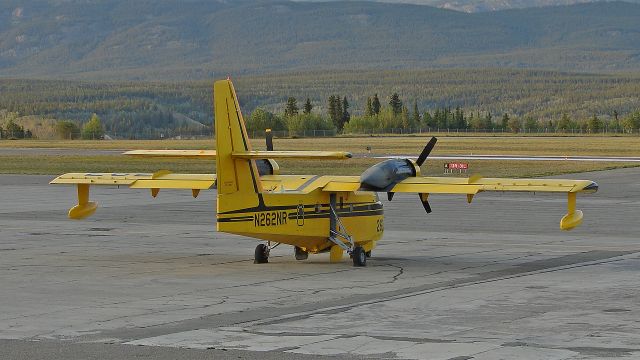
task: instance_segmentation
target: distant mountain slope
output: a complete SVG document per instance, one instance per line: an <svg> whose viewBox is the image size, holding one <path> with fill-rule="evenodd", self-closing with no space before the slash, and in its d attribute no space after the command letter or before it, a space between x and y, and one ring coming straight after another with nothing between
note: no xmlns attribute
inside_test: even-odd
<svg viewBox="0 0 640 360"><path fill-rule="evenodd" d="M593 71L640 70L640 5L625 3L600 3L471 14L424 6L361 2L308 3L277 1L147 0L133 1L107 0L5 0L0 5L0 77L58 77L114 79L196 79L212 77L212 73L264 73L287 70L317 69L451 67L511 67Z"/></svg>
<svg viewBox="0 0 640 360"><path fill-rule="evenodd" d="M555 6L566 5L571 5L583 3L613 1L611 0L372 0L374 1L388 3L402 3L432 6L447 9L472 13L476 12L495 11L511 9L519 9L535 7ZM329 0L295 0L298 1L316 2L323 1L331 1ZM631 3L640 3L640 0L622 0ZM354 0L341 0L344 1L356 1Z"/></svg>

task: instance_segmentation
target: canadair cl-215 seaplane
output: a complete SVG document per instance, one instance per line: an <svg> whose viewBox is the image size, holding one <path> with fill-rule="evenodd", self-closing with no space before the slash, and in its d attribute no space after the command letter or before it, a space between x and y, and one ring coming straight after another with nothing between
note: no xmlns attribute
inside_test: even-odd
<svg viewBox="0 0 640 360"><path fill-rule="evenodd" d="M598 184L587 180L489 178L474 176L467 178L421 177L420 168L435 145L436 139L432 138L417 159L390 159L374 165L359 176L280 175L276 159L311 159L320 161L352 158L350 153L334 151L274 151L268 142L267 151L253 151L248 136L232 82L228 79L214 82L214 97L216 150L141 150L125 152L129 156L210 159L215 158L217 174L178 174L163 170L152 174L70 173L62 175L53 180L52 184L77 184L78 204L69 210L69 218L82 219L96 212L97 204L89 201L89 189L91 185L126 185L131 188L150 189L153 197L157 196L160 189L191 189L195 198L201 190L217 188L217 230L264 240L255 248L255 263L267 263L272 245L286 244L294 246L296 259L303 260L311 253L330 252L330 262L339 262L346 251L352 257L354 266L364 266L373 249L384 233L383 207L377 196L377 192L386 192L390 201L395 193L416 193L428 214L432 211L427 197L431 194L465 194L469 203L477 193L485 191L550 192L566 193L568 197L568 212L560 221L561 230L570 230L582 222L583 213L576 209L576 194L597 192Z"/></svg>

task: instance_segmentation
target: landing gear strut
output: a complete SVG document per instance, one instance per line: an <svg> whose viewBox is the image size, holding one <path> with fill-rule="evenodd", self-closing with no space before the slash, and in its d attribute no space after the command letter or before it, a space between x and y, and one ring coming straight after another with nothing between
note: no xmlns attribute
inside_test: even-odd
<svg viewBox="0 0 640 360"><path fill-rule="evenodd" d="M254 264L268 263L268 259L270 251L270 249L267 245L263 244L258 244L255 250Z"/></svg>

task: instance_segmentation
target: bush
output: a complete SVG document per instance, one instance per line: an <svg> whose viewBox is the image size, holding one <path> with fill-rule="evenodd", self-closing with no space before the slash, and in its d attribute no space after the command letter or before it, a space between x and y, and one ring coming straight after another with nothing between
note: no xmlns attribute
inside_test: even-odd
<svg viewBox="0 0 640 360"><path fill-rule="evenodd" d="M288 130L292 133L294 133L311 130L335 130L335 126L333 124L329 119L316 114L300 114L292 116L286 118L286 122Z"/></svg>
<svg viewBox="0 0 640 360"><path fill-rule="evenodd" d="M251 114L251 115L246 123L247 131L263 131L268 128L274 130L286 130L286 124L282 118L270 112L264 110L260 108L256 108Z"/></svg>

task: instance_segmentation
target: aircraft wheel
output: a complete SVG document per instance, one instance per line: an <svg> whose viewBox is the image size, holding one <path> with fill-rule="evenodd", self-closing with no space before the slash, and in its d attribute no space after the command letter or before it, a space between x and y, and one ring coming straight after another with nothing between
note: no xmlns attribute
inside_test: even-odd
<svg viewBox="0 0 640 360"><path fill-rule="evenodd" d="M372 254L371 251L368 251L365 253L367 258L370 258Z"/></svg>
<svg viewBox="0 0 640 360"><path fill-rule="evenodd" d="M308 257L308 252L299 247L295 246L294 249L295 259L298 260L306 260Z"/></svg>
<svg viewBox="0 0 640 360"><path fill-rule="evenodd" d="M356 246L353 251L352 256L353 254L353 265L357 267L361 267L366 266L366 262L367 258L366 253L362 247L358 246Z"/></svg>
<svg viewBox="0 0 640 360"><path fill-rule="evenodd" d="M269 249L265 244L258 244L255 250L254 264L268 263Z"/></svg>

